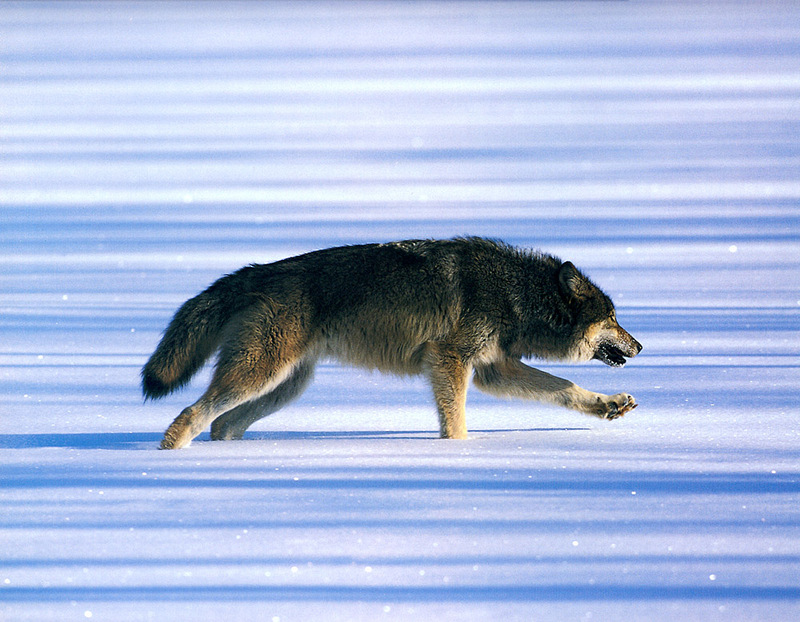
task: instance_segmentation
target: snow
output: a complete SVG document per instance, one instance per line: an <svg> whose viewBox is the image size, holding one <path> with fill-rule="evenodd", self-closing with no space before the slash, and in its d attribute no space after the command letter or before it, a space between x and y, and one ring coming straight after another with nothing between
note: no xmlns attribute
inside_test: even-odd
<svg viewBox="0 0 800 622"><path fill-rule="evenodd" d="M800 7L791 2L631 3L47 3L5 2L0 13L0 328L0 617L4 620L669 620L787 620L800 618L800 339L800 69ZM615 299L620 321L646 348L620 371L594 364L540 366L596 391L630 391L641 405L621 421L604 422L550 407L469 393L467 442L441 441L426 383L325 364L301 400L256 425L241 442L211 443L206 433L181 452L156 451L164 427L203 389L207 370L180 394L143 405L137 375L176 307L224 272L339 243L484 234L574 260Z"/></svg>

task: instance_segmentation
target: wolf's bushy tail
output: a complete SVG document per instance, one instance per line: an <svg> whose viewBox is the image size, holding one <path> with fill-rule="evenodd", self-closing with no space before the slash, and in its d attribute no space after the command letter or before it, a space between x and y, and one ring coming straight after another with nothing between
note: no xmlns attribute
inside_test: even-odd
<svg viewBox="0 0 800 622"><path fill-rule="evenodd" d="M220 345L226 323L238 311L240 306L246 306L247 296L231 296L231 281L240 275L235 274L222 278L203 292L183 304L172 319L156 349L141 371L143 393L146 399L160 398L185 385Z"/></svg>
<svg viewBox="0 0 800 622"><path fill-rule="evenodd" d="M212 354L219 344L221 333L227 318L222 308L219 298L206 291L185 302L176 313L165 331L161 341L141 372L143 393L146 399L154 399L162 397L186 384Z"/></svg>

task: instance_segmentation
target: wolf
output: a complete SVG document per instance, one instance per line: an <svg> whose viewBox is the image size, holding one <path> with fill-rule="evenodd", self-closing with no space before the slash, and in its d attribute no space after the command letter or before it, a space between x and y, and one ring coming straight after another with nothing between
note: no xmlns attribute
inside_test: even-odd
<svg viewBox="0 0 800 622"><path fill-rule="evenodd" d="M184 448L210 424L212 440L240 439L249 426L295 399L310 382L317 360L328 359L400 375L425 374L431 383L442 438L466 439L465 404L470 375L478 389L493 395L526 398L562 406L605 419L616 419L638 406L630 393L598 394L522 363L523 358L578 362L596 359L616 368L640 352L643 346L618 324L612 300L572 264L542 252L518 249L499 241L473 237L442 240L415 240L336 247L307 253L268 264L253 264L221 278L178 309L141 373L144 398L159 398L186 384L211 356L218 353L211 383L200 399L182 411L164 433L161 449Z"/></svg>

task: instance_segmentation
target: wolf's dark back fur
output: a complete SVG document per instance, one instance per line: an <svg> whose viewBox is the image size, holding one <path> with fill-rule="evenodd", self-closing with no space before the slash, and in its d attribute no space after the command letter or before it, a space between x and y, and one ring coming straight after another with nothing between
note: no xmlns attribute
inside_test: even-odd
<svg viewBox="0 0 800 622"><path fill-rule="evenodd" d="M294 301L292 307L306 309L297 320L327 334L342 336L337 356L388 371L418 373L421 352L391 350L436 339L450 332L457 322L469 324L469 331L500 330L499 341L504 350L516 356L558 354L556 344L562 343L571 321L569 305L558 295L558 271L562 261L549 255L521 251L499 242L476 238L459 238L445 241L417 240L326 249L268 264L248 266L222 278L183 305L175 315L153 355L142 370L142 388L146 398L159 398L187 383L219 347L229 321L258 301L278 305L288 303L286 296L304 299L301 306ZM356 326L361 334L351 335Z"/></svg>

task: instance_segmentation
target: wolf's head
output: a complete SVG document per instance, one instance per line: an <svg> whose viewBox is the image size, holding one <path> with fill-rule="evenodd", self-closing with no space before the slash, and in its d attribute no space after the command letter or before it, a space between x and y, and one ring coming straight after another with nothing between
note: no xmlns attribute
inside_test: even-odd
<svg viewBox="0 0 800 622"><path fill-rule="evenodd" d="M623 366L628 358L635 356L641 351L642 345L617 323L614 306L611 300L570 262L564 262L559 270L559 284L574 314L573 337L573 344L570 358L575 361L585 361L597 359L610 366Z"/></svg>

